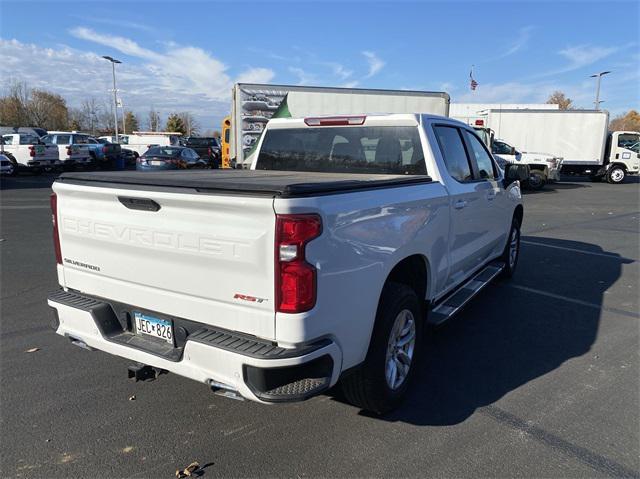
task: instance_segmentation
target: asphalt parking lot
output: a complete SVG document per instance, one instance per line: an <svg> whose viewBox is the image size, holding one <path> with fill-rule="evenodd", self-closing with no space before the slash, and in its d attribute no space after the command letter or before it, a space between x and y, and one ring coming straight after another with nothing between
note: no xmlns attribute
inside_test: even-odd
<svg viewBox="0 0 640 479"><path fill-rule="evenodd" d="M525 196L522 255L514 280L487 288L455 320L428 337L426 357L408 400L399 411L384 417L370 416L345 403L337 391L297 404L268 406L216 397L204 385L169 374L154 382L134 383L127 380L128 361L73 346L49 328L50 311L46 303L47 293L56 288L49 202L51 176L2 178L0 197L1 230L1 307L0 334L1 473L7 477L174 477L175 471L196 460L204 466L203 477L291 476L368 477L430 476L452 477L640 477L640 339L639 335L640 185L637 179L619 186L571 180Z"/></svg>

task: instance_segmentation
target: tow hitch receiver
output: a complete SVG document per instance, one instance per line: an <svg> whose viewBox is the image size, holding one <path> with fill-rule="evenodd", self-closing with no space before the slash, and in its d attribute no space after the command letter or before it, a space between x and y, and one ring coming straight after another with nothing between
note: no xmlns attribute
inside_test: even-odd
<svg viewBox="0 0 640 479"><path fill-rule="evenodd" d="M128 367L128 378L136 381L151 381L156 379L162 374L166 374L168 371L139 363L137 363Z"/></svg>

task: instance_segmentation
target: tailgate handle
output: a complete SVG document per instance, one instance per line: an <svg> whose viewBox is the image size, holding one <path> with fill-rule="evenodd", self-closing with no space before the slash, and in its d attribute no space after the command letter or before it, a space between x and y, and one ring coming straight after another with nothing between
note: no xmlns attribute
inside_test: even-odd
<svg viewBox="0 0 640 479"><path fill-rule="evenodd" d="M146 211L158 211L161 207L158 203L150 199L144 198L128 197L118 196L118 200L122 204L129 209L139 210Z"/></svg>

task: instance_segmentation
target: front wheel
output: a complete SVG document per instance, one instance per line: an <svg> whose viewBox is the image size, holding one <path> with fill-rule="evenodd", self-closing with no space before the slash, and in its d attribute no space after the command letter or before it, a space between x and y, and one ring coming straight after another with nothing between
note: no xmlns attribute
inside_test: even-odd
<svg viewBox="0 0 640 479"><path fill-rule="evenodd" d="M356 371L342 380L342 389L348 401L359 407L382 415L396 408L403 400L416 367L422 343L422 309L418 297L413 289L406 285L398 283L387 283L383 290L369 347L365 361Z"/></svg>
<svg viewBox="0 0 640 479"><path fill-rule="evenodd" d="M626 176L626 172L623 168L618 166L613 166L609 171L607 175L607 181L612 184L619 184L623 182Z"/></svg>
<svg viewBox="0 0 640 479"><path fill-rule="evenodd" d="M539 191L545 186L546 182L546 178L544 174L538 171L531 171L529 178L527 182L527 187L534 191Z"/></svg>
<svg viewBox="0 0 640 479"><path fill-rule="evenodd" d="M520 247L520 225L517 219L513 218L512 223L507 242L502 257L502 261L504 262L505 266L501 275L506 278L511 278L515 271L519 257Z"/></svg>

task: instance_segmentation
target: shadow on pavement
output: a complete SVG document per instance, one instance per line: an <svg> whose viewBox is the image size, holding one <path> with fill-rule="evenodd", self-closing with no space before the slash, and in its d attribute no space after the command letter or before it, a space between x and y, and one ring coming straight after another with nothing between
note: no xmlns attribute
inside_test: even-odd
<svg viewBox="0 0 640 479"><path fill-rule="evenodd" d="M55 174L49 174L35 175L26 173L15 176L4 176L0 177L0 190L16 190L23 189L46 188L50 188L55 179L59 175Z"/></svg>
<svg viewBox="0 0 640 479"><path fill-rule="evenodd" d="M581 356L589 351L596 338L604 293L621 275L622 264L633 261L604 251L594 244L537 237L523 237L524 241L549 242L554 248L524 245L516 274L510 281L499 281L491 285L445 326L430 333L425 338L423 360L415 377L407 399L398 410L379 419L390 421L401 421L417 425L451 425L463 422L479 408L489 405L523 385L556 369L569 359ZM575 299L588 305L566 301L559 296ZM564 248L591 252L599 255L573 252ZM533 290L551 293L551 297L537 292Z"/></svg>

